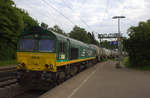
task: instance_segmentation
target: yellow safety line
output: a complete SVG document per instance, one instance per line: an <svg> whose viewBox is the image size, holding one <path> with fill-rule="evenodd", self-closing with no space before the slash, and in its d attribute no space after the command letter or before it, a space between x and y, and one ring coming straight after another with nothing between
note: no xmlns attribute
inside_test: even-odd
<svg viewBox="0 0 150 98"><path fill-rule="evenodd" d="M92 59L95 59L97 57L90 57L92 58L81 59L68 61L62 62L56 62L56 66L63 66L63 65L75 63L84 61Z"/></svg>

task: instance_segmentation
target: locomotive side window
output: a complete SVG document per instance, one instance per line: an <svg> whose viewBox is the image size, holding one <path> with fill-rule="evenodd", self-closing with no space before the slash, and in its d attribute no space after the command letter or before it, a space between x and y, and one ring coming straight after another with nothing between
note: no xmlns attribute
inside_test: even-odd
<svg viewBox="0 0 150 98"><path fill-rule="evenodd" d="M33 51L35 46L35 40L33 39L21 39L20 41L20 45L19 50L22 51Z"/></svg>
<svg viewBox="0 0 150 98"><path fill-rule="evenodd" d="M59 41L59 59L65 59L66 57L66 51L67 53L66 48L66 43L61 41L60 43Z"/></svg>
<svg viewBox="0 0 150 98"><path fill-rule="evenodd" d="M59 45L59 53L65 53L65 42L60 42Z"/></svg>
<svg viewBox="0 0 150 98"><path fill-rule="evenodd" d="M39 51L46 52L54 52L55 48L55 44L54 40L44 39L40 40L39 41Z"/></svg>
<svg viewBox="0 0 150 98"><path fill-rule="evenodd" d="M71 47L70 51L71 49L70 54L70 60L77 59L78 57L78 48Z"/></svg>

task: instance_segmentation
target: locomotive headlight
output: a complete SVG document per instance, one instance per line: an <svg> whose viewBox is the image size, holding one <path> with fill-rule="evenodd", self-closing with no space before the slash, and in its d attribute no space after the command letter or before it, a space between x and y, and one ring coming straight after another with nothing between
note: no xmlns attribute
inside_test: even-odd
<svg viewBox="0 0 150 98"><path fill-rule="evenodd" d="M45 64L45 67L48 68L52 69L53 67L53 65L51 64Z"/></svg>
<svg viewBox="0 0 150 98"><path fill-rule="evenodd" d="M17 65L17 69L18 67L19 69L22 67L21 63L18 63Z"/></svg>
<svg viewBox="0 0 150 98"><path fill-rule="evenodd" d="M21 63L16 64L19 66L21 66Z"/></svg>
<svg viewBox="0 0 150 98"><path fill-rule="evenodd" d="M47 64L45 64L45 67L48 68L50 66Z"/></svg>
<svg viewBox="0 0 150 98"><path fill-rule="evenodd" d="M38 34L35 34L34 37L37 38L38 38Z"/></svg>
<svg viewBox="0 0 150 98"><path fill-rule="evenodd" d="M53 67L53 65L51 64L49 66L51 70Z"/></svg>
<svg viewBox="0 0 150 98"><path fill-rule="evenodd" d="M25 67L25 63L20 64L23 66L21 67Z"/></svg>

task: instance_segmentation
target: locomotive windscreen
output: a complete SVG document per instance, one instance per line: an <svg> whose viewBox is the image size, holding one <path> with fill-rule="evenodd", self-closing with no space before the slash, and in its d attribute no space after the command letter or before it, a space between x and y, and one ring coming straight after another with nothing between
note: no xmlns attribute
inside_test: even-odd
<svg viewBox="0 0 150 98"><path fill-rule="evenodd" d="M54 40L44 39L40 40L39 41L39 51L40 51L43 52L41 51L46 52L54 52L55 47Z"/></svg>
<svg viewBox="0 0 150 98"><path fill-rule="evenodd" d="M33 51L35 46L35 40L33 39L21 39L20 41L20 45L19 50L24 51Z"/></svg>
<svg viewBox="0 0 150 98"><path fill-rule="evenodd" d="M32 51L36 50L42 52L54 52L55 48L55 41L54 40L46 39L34 40L36 39L21 39L20 42L19 50L22 51Z"/></svg>

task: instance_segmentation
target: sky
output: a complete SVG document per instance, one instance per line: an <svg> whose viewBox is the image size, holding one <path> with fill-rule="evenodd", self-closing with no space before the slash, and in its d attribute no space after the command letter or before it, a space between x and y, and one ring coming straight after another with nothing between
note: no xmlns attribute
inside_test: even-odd
<svg viewBox="0 0 150 98"><path fill-rule="evenodd" d="M127 36L127 31L129 27L133 26L137 26L140 21L145 21L149 19L150 19L150 0L14 0L15 3L17 7L21 8L27 11L31 17L32 16L35 19L40 23L43 22L49 25L49 27L53 27L56 24L67 33L71 31L75 24L76 25L77 25L84 28L88 31L90 32L94 32L94 33L97 38L97 34L102 33L102 34L109 33L117 33L117 23L118 23L116 19L112 19L113 16L125 16L126 18L121 19L121 33L125 36Z"/></svg>

